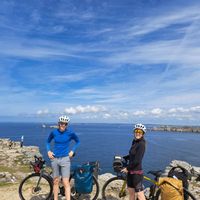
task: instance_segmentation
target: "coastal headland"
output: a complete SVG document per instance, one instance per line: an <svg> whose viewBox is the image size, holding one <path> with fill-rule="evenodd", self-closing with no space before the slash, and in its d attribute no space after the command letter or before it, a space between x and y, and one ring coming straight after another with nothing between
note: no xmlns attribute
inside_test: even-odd
<svg viewBox="0 0 200 200"><path fill-rule="evenodd" d="M200 133L200 127L192 126L179 126L165 125L162 125L158 126L154 126L152 129L151 127L151 131L161 131L176 132L189 132L196 133Z"/></svg>
<svg viewBox="0 0 200 200"><path fill-rule="evenodd" d="M18 189L20 183L22 179L34 171L30 168L30 161L34 161L34 155L41 156L40 149L36 146L26 146L20 147L20 142L16 142L12 141L8 138L7 139L3 138L5 139L0 139L0 194L1 200L19 200ZM171 168L175 166L181 166L188 170L191 173L192 177L189 183L189 189L194 196L198 199L200 199L200 181L196 181L197 174L200 174L200 167L193 166L186 162L182 161L172 160L168 167L167 165L163 174L166 175ZM106 181L115 175L110 173L106 173L98 176L98 181L100 185L100 190ZM101 200L101 191L98 199ZM59 200L65 199L63 197L59 197ZM46 167L47 171L52 169Z"/></svg>

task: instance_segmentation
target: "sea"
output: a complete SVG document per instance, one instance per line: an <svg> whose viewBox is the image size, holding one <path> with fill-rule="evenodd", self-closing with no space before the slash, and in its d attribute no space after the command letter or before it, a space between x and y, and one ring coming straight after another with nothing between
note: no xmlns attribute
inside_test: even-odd
<svg viewBox="0 0 200 200"><path fill-rule="evenodd" d="M113 159L115 155L123 156L127 155L133 139L133 125L129 124L117 124L85 123L70 124L71 127L80 139L80 145L75 156L72 160L72 165L81 164L92 161L99 161L101 170L100 169L100 174L109 172L113 173L112 165ZM199 149L200 141L200 134L189 132L175 132L153 131L149 131L145 134L146 144L147 142L145 155L143 161L143 166L144 172L151 170L163 170L173 160L180 160L185 161L194 166L200 167L200 147ZM41 123L10 123L0 123L0 138L9 138L14 141L20 141L22 134L24 137L24 146L39 146L41 153L46 161L47 165L51 165L47 156L46 147L46 141L50 133L53 129L48 126L53 124L47 124L45 129ZM152 124L147 127L151 129ZM70 146L74 145L73 140Z"/></svg>

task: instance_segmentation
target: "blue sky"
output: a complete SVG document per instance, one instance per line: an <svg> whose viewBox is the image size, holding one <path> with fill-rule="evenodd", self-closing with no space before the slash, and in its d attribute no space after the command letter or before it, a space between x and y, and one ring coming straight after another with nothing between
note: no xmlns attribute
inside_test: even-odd
<svg viewBox="0 0 200 200"><path fill-rule="evenodd" d="M176 0L172 1L158 0L95 0L14 0L16 1L2 0L0 7L0 112L0 121L38 121L45 122L56 121L59 114L65 114L71 117L72 122L82 122L133 123L137 122L165 124L199 125L200 117L200 7L200 1Z"/></svg>

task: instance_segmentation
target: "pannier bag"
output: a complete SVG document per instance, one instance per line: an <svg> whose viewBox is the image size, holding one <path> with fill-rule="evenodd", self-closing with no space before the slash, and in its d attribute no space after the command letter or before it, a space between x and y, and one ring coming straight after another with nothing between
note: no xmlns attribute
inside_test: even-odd
<svg viewBox="0 0 200 200"><path fill-rule="evenodd" d="M168 176L169 177L176 178L182 181L183 185L184 188L188 189L189 184L188 180L192 179L191 178L191 176L188 171L184 168L180 166L176 166L178 167L174 167L169 171ZM188 199L188 194L185 193L184 195L184 199Z"/></svg>
<svg viewBox="0 0 200 200"><path fill-rule="evenodd" d="M87 163L92 166L93 172L94 177L97 179L98 179L99 169L100 166L99 161L92 161Z"/></svg>
<svg viewBox="0 0 200 200"><path fill-rule="evenodd" d="M184 200L183 187L182 181L180 180L168 177L161 177L158 182L161 190L161 199L164 200Z"/></svg>
<svg viewBox="0 0 200 200"><path fill-rule="evenodd" d="M93 184L93 167L89 164L83 164L85 165L78 166L76 167L74 176L75 182L75 188L78 193L85 194L90 193L92 192Z"/></svg>

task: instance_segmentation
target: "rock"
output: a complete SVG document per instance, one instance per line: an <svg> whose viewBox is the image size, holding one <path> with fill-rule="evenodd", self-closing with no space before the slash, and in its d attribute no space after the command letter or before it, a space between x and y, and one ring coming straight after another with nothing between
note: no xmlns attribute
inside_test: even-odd
<svg viewBox="0 0 200 200"><path fill-rule="evenodd" d="M8 138L4 139L0 139L0 155L1 153L0 161L0 165L1 169L0 174L0 182L12 182L21 181L22 177L24 178L31 170L29 169L29 165L30 161L34 161L34 155L42 156L39 150L39 147L35 146L23 146L23 148L20 147L20 142L16 142L9 140L11 139ZM12 142L12 145L10 145L11 143ZM17 174L17 176L14 175Z"/></svg>
<svg viewBox="0 0 200 200"><path fill-rule="evenodd" d="M185 169L189 172L191 172L191 171L193 168L190 164L184 161L177 160L173 160L170 164L170 167L175 167L179 166Z"/></svg>
<svg viewBox="0 0 200 200"><path fill-rule="evenodd" d="M164 125L165 126L159 126L151 128L151 131L163 131L178 132L187 132L200 133L200 127L198 127L190 126L192 127L188 126L180 126L180 127Z"/></svg>
<svg viewBox="0 0 200 200"><path fill-rule="evenodd" d="M10 173L8 172L4 172L2 173L1 171L0 176L0 182L4 183L4 182L8 183L12 183L16 182L17 179L15 179L17 178Z"/></svg>

